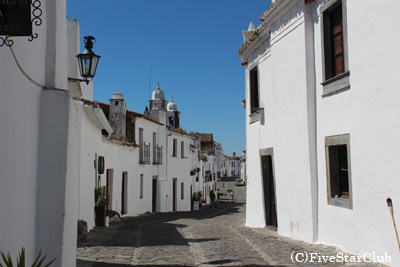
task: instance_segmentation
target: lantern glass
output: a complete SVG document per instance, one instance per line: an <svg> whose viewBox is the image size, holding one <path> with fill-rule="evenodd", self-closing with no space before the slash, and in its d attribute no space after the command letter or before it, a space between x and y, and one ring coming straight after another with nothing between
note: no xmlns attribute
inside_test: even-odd
<svg viewBox="0 0 400 267"><path fill-rule="evenodd" d="M79 69L81 76L85 79L89 78L93 78L95 75L100 56L96 55L91 51L86 50L81 54L77 55L78 59L78 63Z"/></svg>

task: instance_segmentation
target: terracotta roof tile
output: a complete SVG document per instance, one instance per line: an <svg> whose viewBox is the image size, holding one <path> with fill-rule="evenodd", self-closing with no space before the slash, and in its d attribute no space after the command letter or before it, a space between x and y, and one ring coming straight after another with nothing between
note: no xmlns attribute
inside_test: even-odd
<svg viewBox="0 0 400 267"><path fill-rule="evenodd" d="M201 136L201 142L213 142L213 134L209 133L204 133L200 134Z"/></svg>

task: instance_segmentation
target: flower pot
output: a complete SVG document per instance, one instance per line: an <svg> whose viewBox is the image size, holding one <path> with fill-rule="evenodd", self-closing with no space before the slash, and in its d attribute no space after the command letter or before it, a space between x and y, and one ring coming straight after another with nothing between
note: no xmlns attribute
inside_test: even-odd
<svg viewBox="0 0 400 267"><path fill-rule="evenodd" d="M106 224L106 207L104 206L95 206L96 222L96 226L105 226Z"/></svg>

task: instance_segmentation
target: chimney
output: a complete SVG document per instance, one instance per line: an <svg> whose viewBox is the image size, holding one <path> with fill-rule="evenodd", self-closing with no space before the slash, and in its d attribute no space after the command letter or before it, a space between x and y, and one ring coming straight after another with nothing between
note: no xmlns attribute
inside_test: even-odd
<svg viewBox="0 0 400 267"><path fill-rule="evenodd" d="M236 159L236 154L237 153L233 152L233 158Z"/></svg>
<svg viewBox="0 0 400 267"><path fill-rule="evenodd" d="M124 98L123 94L119 93L114 93L111 99L110 100L110 109L109 122L113 129L113 132L111 136L113 138L119 139L127 137L126 136L126 101Z"/></svg>

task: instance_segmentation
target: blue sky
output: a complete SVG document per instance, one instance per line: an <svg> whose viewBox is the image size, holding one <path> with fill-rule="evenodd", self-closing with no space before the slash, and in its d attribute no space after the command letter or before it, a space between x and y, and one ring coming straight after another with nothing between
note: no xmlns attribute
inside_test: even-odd
<svg viewBox="0 0 400 267"><path fill-rule="evenodd" d="M78 19L81 27L81 44L85 35L93 35L96 39L93 51L101 57L94 82L94 100L107 103L114 92L121 92L127 101L129 110L143 113L149 99L149 86L151 81L151 93L156 87L158 81L168 101L173 96L181 115L181 127L189 131L214 134L214 140L221 143L225 154L230 155L234 152L240 155L245 148L245 111L240 105L245 96L245 73L237 52L243 42L241 31L247 29L250 21L254 21L256 28L260 24L259 17L270 5L270 0L122 0L106 1L102 0L67 0L67 16L71 19Z"/></svg>

